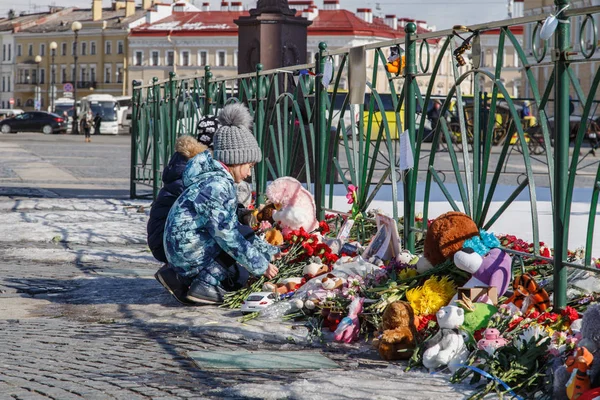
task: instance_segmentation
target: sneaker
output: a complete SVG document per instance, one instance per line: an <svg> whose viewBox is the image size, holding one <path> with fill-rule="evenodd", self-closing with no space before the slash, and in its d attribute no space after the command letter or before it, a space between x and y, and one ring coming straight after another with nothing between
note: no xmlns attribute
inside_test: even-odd
<svg viewBox="0 0 600 400"><path fill-rule="evenodd" d="M183 277L178 274L167 264L166 264L158 270L154 275L157 281L179 302L185 305L193 305L194 303L186 299L186 297L191 280L188 278Z"/></svg>
<svg viewBox="0 0 600 400"><path fill-rule="evenodd" d="M214 286L200 280L195 280L190 287L187 295L186 299L195 303L212 304L219 304L223 303L224 296L227 292L220 286Z"/></svg>

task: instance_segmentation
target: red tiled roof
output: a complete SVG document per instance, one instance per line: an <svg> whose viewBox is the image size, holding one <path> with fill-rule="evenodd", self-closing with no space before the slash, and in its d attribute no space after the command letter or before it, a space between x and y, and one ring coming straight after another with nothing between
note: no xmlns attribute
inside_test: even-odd
<svg viewBox="0 0 600 400"><path fill-rule="evenodd" d="M248 11L204 11L202 12L175 12L170 16L152 24L144 24L130 31L132 36L161 36L168 34L175 36L232 36L237 35L238 26L233 22L241 16L249 16ZM312 36L326 35L343 36L372 36L382 38L398 38L404 36L403 28L395 30L385 24L383 19L374 17L372 23L366 22L348 10L319 10L318 15L308 28L308 34ZM297 10L297 15L302 16L302 10ZM418 28L419 33L427 31L422 28Z"/></svg>

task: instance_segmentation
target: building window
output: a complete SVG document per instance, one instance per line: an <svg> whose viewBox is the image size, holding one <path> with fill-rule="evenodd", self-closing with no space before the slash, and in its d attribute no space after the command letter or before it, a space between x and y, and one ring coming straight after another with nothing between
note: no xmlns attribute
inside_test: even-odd
<svg viewBox="0 0 600 400"><path fill-rule="evenodd" d="M41 68L43 69L40 69L39 82L40 84L44 84L45 82L45 69Z"/></svg>
<svg viewBox="0 0 600 400"><path fill-rule="evenodd" d="M32 76L31 83L33 84L37 84L37 70L35 69L33 69L31 74Z"/></svg>
<svg viewBox="0 0 600 400"><path fill-rule="evenodd" d="M208 64L208 52L203 50L199 52L199 60L198 65L200 66L204 66Z"/></svg>
<svg viewBox="0 0 600 400"><path fill-rule="evenodd" d="M121 65L117 65L116 75L117 81L117 83L122 83L123 81L123 68Z"/></svg>
<svg viewBox="0 0 600 400"><path fill-rule="evenodd" d="M40 51L39 55L41 56L45 56L45 44L41 43L43 44L40 44Z"/></svg>
<svg viewBox="0 0 600 400"><path fill-rule="evenodd" d="M16 103L17 103L17 107L21 107L21 99L19 98L17 98Z"/></svg>
<svg viewBox="0 0 600 400"><path fill-rule="evenodd" d="M21 83L25 83L24 80L24 70L20 69L19 71L18 78L18 83L23 84Z"/></svg>
<svg viewBox="0 0 600 400"><path fill-rule="evenodd" d="M85 66L81 66L80 75L80 81L82 82L86 82L87 80L87 68Z"/></svg>
<svg viewBox="0 0 600 400"><path fill-rule="evenodd" d="M12 45L10 44L8 44L8 56L7 60L10 61L12 56L11 55L12 49Z"/></svg>
<svg viewBox="0 0 600 400"><path fill-rule="evenodd" d="M134 58L133 62L135 66L141 66L143 62L143 52L141 51L136 51L134 54Z"/></svg>
<svg viewBox="0 0 600 400"><path fill-rule="evenodd" d="M61 54L62 56L66 56L67 54L67 43L65 42L64 41L61 45Z"/></svg>
<svg viewBox="0 0 600 400"><path fill-rule="evenodd" d="M6 56L7 46L5 43L3 46L3 61L6 61Z"/></svg>
<svg viewBox="0 0 600 400"><path fill-rule="evenodd" d="M76 46L77 44L78 43L74 42L72 44L72 50L71 55L75 55L76 50Z"/></svg>
<svg viewBox="0 0 600 400"><path fill-rule="evenodd" d="M106 41L105 44L105 53L108 55L110 55L112 51L112 42L110 41Z"/></svg>
<svg viewBox="0 0 600 400"><path fill-rule="evenodd" d="M217 66L226 66L226 51L222 51L222 50L217 52L217 58L216 62Z"/></svg>
<svg viewBox="0 0 600 400"><path fill-rule="evenodd" d="M96 66L90 66L90 81L92 82L96 82Z"/></svg>
<svg viewBox="0 0 600 400"><path fill-rule="evenodd" d="M87 44L86 42L82 42L81 45L81 55L83 56L87 55Z"/></svg>
<svg viewBox="0 0 600 400"><path fill-rule="evenodd" d="M156 66L160 65L159 64L159 51L152 51L151 54L151 65Z"/></svg>
<svg viewBox="0 0 600 400"><path fill-rule="evenodd" d="M28 56L33 56L33 44L29 44L28 47Z"/></svg>
<svg viewBox="0 0 600 400"><path fill-rule="evenodd" d="M238 52L236 49L233 54L233 64L234 66L238 66Z"/></svg>
<svg viewBox="0 0 600 400"><path fill-rule="evenodd" d="M5 78L3 75L2 80L2 92L5 92L6 91L6 87Z"/></svg>
<svg viewBox="0 0 600 400"><path fill-rule="evenodd" d="M10 92L11 90L11 76L8 76L7 79L7 91Z"/></svg>
<svg viewBox="0 0 600 400"><path fill-rule="evenodd" d="M90 55L96 55L96 43L95 41L91 41L90 44Z"/></svg>
<svg viewBox="0 0 600 400"><path fill-rule="evenodd" d="M112 75L111 69L111 65L107 65L106 67L105 65L105 75L104 82L107 83L111 83L111 73Z"/></svg>
<svg viewBox="0 0 600 400"><path fill-rule="evenodd" d="M17 56L22 56L22 47L19 43L19 45L17 45Z"/></svg>
<svg viewBox="0 0 600 400"><path fill-rule="evenodd" d="M166 54L166 64L169 66L173 66L174 64L174 52L172 51L167 51Z"/></svg>
<svg viewBox="0 0 600 400"><path fill-rule="evenodd" d="M75 66L73 65L71 65L71 74L72 82L76 83L76 73Z"/></svg>
<svg viewBox="0 0 600 400"><path fill-rule="evenodd" d="M66 83L68 81L67 76L66 67L65 65L61 65L61 81L62 83Z"/></svg>
<svg viewBox="0 0 600 400"><path fill-rule="evenodd" d="M182 51L181 54L181 65L184 66L190 66L190 62L189 51Z"/></svg>
<svg viewBox="0 0 600 400"><path fill-rule="evenodd" d="M117 54L124 54L124 42L122 41L117 41Z"/></svg>

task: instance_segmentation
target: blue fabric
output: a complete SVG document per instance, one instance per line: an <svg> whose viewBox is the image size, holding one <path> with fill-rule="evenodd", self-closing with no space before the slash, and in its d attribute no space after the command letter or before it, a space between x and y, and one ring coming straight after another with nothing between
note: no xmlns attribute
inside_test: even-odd
<svg viewBox="0 0 600 400"><path fill-rule="evenodd" d="M463 245L463 248L470 248L483 257L493 248L499 247L500 245L499 239L497 239L493 233L489 233L482 229L481 228L479 236L475 236L471 238L466 240Z"/></svg>
<svg viewBox="0 0 600 400"><path fill-rule="evenodd" d="M179 196L184 191L183 176L188 160L188 159L181 154L176 152L171 158L162 175L163 186L151 207L149 220L147 226L147 239L148 245L153 255L158 261L167 262L163 242L164 229L169 211Z"/></svg>
<svg viewBox="0 0 600 400"><path fill-rule="evenodd" d="M232 176L221 163L213 159L208 150L195 157L189 162L183 175L183 181L186 188L171 209L167 219L164 237L164 243L168 262L185 276L203 278L207 283L214 284L224 278L226 271L214 260L222 250L230 255L253 275L259 276L265 273L272 256L280 250L257 238L249 241L238 231L237 205L236 192Z"/></svg>

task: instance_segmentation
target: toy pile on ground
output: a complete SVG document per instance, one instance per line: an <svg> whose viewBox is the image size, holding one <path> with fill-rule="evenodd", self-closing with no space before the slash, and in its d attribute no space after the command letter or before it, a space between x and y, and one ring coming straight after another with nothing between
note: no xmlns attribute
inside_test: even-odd
<svg viewBox="0 0 600 400"><path fill-rule="evenodd" d="M552 311L552 265L542 259L533 257L533 245L510 235L498 236L478 228L471 218L461 212L448 212L429 222L426 235L420 238L421 257L402 251L395 221L376 212L362 214L353 208L351 216L327 215L325 221L316 221L313 199L297 180L280 177L267 188L268 203L255 211L255 230L271 243L282 247L282 257L276 262L280 272L272 282L261 278L225 298L225 306L231 308L246 307L256 291L276 301L261 301L258 312L244 315L243 320L260 318L276 324L278 319L305 320L316 337L325 338L324 332L329 331L332 340L347 343L359 340L371 343L384 360L408 360L408 368L424 368L430 371L450 371L452 382L469 382L479 389L474 398L483 398L492 391L517 398L540 398L589 400L600 396L600 286L593 291L569 289L569 306L562 310ZM577 262L581 257L581 251L569 252L570 261ZM540 242L541 256L551 257L551 251ZM352 205L356 190L349 189L348 200Z"/></svg>

